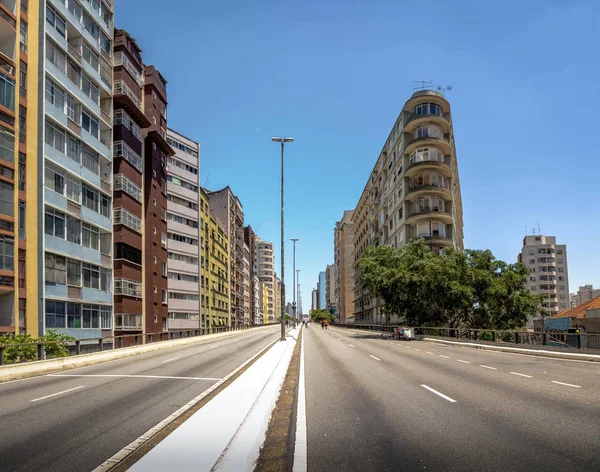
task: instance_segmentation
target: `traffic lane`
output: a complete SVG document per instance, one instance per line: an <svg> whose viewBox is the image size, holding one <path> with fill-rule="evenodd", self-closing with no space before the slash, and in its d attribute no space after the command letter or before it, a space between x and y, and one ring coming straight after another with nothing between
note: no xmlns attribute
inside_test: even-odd
<svg viewBox="0 0 600 472"><path fill-rule="evenodd" d="M256 333L247 333L200 343L192 346L188 345L142 354L95 365L73 369L57 373L10 382L0 383L0 396L8 401L0 402L0 419L3 412L27 406L27 400L78 386L80 382L75 375L144 375L194 377L216 377L213 371L223 365L227 369L228 356L232 345L244 346L249 341L262 342L274 338L276 331L270 328ZM86 377L93 385L115 381L119 377ZM214 355L206 357L206 354L214 351Z"/></svg>
<svg viewBox="0 0 600 472"><path fill-rule="evenodd" d="M473 413L501 425L512 436L530 444L538 451L542 445L560 453L563 465L568 463L572 470L592 470L600 459L600 453L597 448L597 426L600 421L600 401L597 391L566 388L560 385L537 382L517 376L506 376L497 371L483 368L479 365L466 365L446 361L435 356L394 347L402 343L386 343L376 340L358 340L354 337L352 352L360 352L364 359L371 359L371 354L381 359L378 363L385 366L390 376L399 375L422 385L431 386L444 395L467 407L470 428ZM552 467L552 461L545 461L547 466ZM546 458L547 451L541 451Z"/></svg>
<svg viewBox="0 0 600 472"><path fill-rule="evenodd" d="M320 330L304 330L307 428L308 471L321 471L325 472L345 470L360 471L409 470L443 464L423 457L427 454L426 446L400 423L393 422L386 413L385 403L394 401L387 397L382 378L387 373L376 365L370 365L358 352L345 352L343 346L336 343ZM415 385L405 383L398 385L393 395L399 397L410 396L415 402L401 407L407 414L407 421L411 421L411 415L430 416L432 412L429 400L419 395Z"/></svg>
<svg viewBox="0 0 600 472"><path fill-rule="evenodd" d="M399 341L384 339L377 335L351 332L337 328L335 332L338 336L345 336L345 339L364 339L404 346L417 352L425 353L430 352L442 358L461 359L465 364L469 363L477 365L488 365L509 374L513 372L548 382L554 381L576 385L595 390L600 390L600 364L595 362L556 359L543 357L458 347L422 341Z"/></svg>
<svg viewBox="0 0 600 472"><path fill-rule="evenodd" d="M103 382L93 388L84 388L66 395L61 395L31 404L28 409L5 414L0 420L3 426L0 432L0 454L5 470L48 470L77 471L93 469L212 385L214 381L195 381L171 379L121 378ZM230 357L239 365L276 338L271 333L270 340L253 340L244 347L243 340L237 340L230 345ZM229 365L214 372L222 378L232 370ZM222 356L211 351L205 356Z"/></svg>
<svg viewBox="0 0 600 472"><path fill-rule="evenodd" d="M386 363L373 359L317 330L306 336L305 356L308 442L308 470L325 471L347 470L366 471L424 469L446 471L480 470L485 471L532 470L532 463L544 470L565 470L556 464L573 465L550 447L528 436L519 434L506 425L472 411L464 405L451 402L421 387L420 378L399 374L398 369L390 369ZM429 385L437 386L433 378L428 380ZM582 470L572 466L571 470Z"/></svg>

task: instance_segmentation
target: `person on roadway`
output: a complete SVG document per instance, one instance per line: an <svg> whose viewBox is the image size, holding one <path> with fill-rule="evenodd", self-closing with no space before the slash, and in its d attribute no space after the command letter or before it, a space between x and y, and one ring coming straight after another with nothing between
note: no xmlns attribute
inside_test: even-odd
<svg viewBox="0 0 600 472"><path fill-rule="evenodd" d="M321 321L322 330L325 329L325 322L326 321L322 320Z"/></svg>

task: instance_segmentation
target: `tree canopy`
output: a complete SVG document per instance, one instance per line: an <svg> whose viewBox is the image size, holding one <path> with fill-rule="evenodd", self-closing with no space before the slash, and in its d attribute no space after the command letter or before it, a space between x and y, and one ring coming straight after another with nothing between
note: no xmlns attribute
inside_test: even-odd
<svg viewBox="0 0 600 472"><path fill-rule="evenodd" d="M319 322L324 321L332 322L333 321L333 317L331 313L327 310L323 309L319 309L317 310L313 310L310 315L311 319L315 322Z"/></svg>
<svg viewBox="0 0 600 472"><path fill-rule="evenodd" d="M528 269L520 263L510 264L495 258L490 250L467 250L460 252L450 248L444 249L440 255L434 254L422 239L417 239L398 249L385 245L367 248L358 264L361 286L371 295L382 300L384 313L388 315L397 315L403 318L407 324L418 326L442 326L505 330L521 328L526 323L529 317L538 313L542 296L531 294L527 288Z"/></svg>

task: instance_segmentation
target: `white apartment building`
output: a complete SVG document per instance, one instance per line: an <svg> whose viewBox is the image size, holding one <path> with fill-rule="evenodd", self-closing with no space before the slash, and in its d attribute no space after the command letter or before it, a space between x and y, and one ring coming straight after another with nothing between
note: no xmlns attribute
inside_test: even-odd
<svg viewBox="0 0 600 472"><path fill-rule="evenodd" d="M169 128L167 134L167 141L176 154L168 158L167 170L171 180L167 186L167 234L163 236L167 243L168 251L182 257L168 259L167 269L168 283L168 329L200 329L200 268L198 263L193 264L188 261L198 261L200 252L199 241L199 193L185 188L192 186L198 187L199 175L199 144ZM171 184L175 179L189 185Z"/></svg>
<svg viewBox="0 0 600 472"><path fill-rule="evenodd" d="M529 235L523 239L523 248L518 257L519 262L523 263L530 271L528 278L528 287L532 293L545 295L545 299L541 306L549 316L570 308L568 273L568 266L566 245L557 245L555 236ZM533 319L527 326L533 327Z"/></svg>
<svg viewBox="0 0 600 472"><path fill-rule="evenodd" d="M365 249L373 244L385 244L398 248L415 238L423 238L434 253L438 253L447 246L463 251L463 212L452 116L450 104L441 93L431 90L422 90L413 94L403 107L378 157L353 214L353 263L359 260ZM356 266L354 276L354 311L357 324L379 324L397 321L395 315L388 317L381 311L381 303L362 290L359 283L360 275Z"/></svg>
<svg viewBox="0 0 600 472"><path fill-rule="evenodd" d="M274 268L274 253L273 244L270 242L262 241L257 238L255 253L255 273L258 277L267 287L268 300L267 305L268 309L266 317L269 323L276 321L275 308L275 304L274 279L275 275Z"/></svg>
<svg viewBox="0 0 600 472"><path fill-rule="evenodd" d="M39 301L43 300L39 325L39 334L53 328L79 338L101 337L113 332L113 275L112 250L113 246L112 171L113 146L112 137L113 2L62 0L41 1L43 19L39 23L39 49L45 52L39 63L44 65L39 71L40 89L43 97L39 104L39 130L41 138L36 152L26 158L33 164L38 159L39 183L44 185L41 197L43 212L39 219L45 234L38 240L40 285ZM35 34L38 25L29 22L30 34ZM37 204L31 202L27 211L36 212ZM22 26L20 35L28 35ZM28 182L28 189L38 184Z"/></svg>

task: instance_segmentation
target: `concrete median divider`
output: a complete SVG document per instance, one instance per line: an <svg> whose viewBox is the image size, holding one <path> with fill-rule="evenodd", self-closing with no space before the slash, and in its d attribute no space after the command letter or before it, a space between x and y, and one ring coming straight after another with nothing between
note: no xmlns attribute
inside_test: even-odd
<svg viewBox="0 0 600 472"><path fill-rule="evenodd" d="M204 342L250 331L229 331L221 333L164 341L129 347L59 358L0 366L0 382L18 380L97 364L150 352L193 344L198 344ZM253 328L252 331L267 330L268 326L263 328Z"/></svg>

